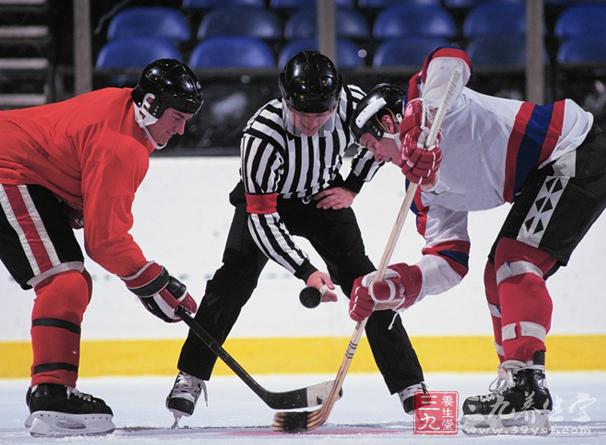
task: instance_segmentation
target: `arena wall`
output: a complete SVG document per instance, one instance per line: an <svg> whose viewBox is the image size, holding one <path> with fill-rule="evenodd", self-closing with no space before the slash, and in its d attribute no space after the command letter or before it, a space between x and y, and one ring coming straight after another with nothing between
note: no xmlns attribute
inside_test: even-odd
<svg viewBox="0 0 606 445"><path fill-rule="evenodd" d="M161 263L184 282L197 299L202 295L206 281L219 265L232 214L227 195L238 180L239 158L152 158L148 175L138 193L134 208L135 224L132 233L148 257ZM299 305L298 294L304 284L271 262L262 275L259 286L235 326L225 347L252 373L336 372L355 323L347 317L347 299L341 295L340 301L309 310ZM483 291L482 277L485 258L508 209L503 208L471 214L469 229L472 243L469 274L459 286L444 294L430 297L403 314L405 325L426 369L430 371L470 371L493 370L497 364L492 343L490 318ZM188 332L183 324L164 324L147 312L119 280L88 259L87 267L94 277L94 295L83 322L81 375L173 374L181 342ZM548 366L553 369L568 370L606 369L606 356L600 352L606 348L606 300L602 274L606 263L606 222L602 216L574 253L569 266L560 270L548 283L554 302L552 330L548 343ZM11 378L28 376L31 355L28 339L33 292L23 292L3 269L0 273L0 288L4 309L0 313L0 377ZM397 168L390 165L384 167L355 200L354 205L370 257L378 263L404 194L402 177ZM415 231L412 214L406 223L393 260L412 262L418 260L423 241ZM368 346L364 341L354 360L352 371L376 371ZM306 241L299 240L317 265L322 264ZM229 371L220 364L215 372L222 374Z"/></svg>

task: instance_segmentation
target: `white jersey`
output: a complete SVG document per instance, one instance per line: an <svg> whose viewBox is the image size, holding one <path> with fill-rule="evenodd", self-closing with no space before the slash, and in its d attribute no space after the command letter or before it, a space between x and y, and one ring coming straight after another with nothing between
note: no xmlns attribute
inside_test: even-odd
<svg viewBox="0 0 606 445"><path fill-rule="evenodd" d="M423 259L417 264L423 272L423 286L419 297L442 292L457 284L466 273L470 243L467 228L467 211L493 208L514 200L531 172L575 150L585 139L593 123L593 116L568 99L545 105L541 105L484 95L465 87L470 77L470 59L464 51L443 47L430 55L421 72L412 77L409 84L409 100L420 96L431 109L437 107L445 91L450 76L455 68L463 73L457 86L455 95L442 124L440 145L443 155L437 182L430 190L418 190L413 208L417 216L417 228L426 240Z"/></svg>

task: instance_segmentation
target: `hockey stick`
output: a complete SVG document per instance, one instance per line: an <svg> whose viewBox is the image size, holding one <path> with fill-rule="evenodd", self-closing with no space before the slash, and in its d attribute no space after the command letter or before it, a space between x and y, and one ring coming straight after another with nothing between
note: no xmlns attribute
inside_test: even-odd
<svg viewBox="0 0 606 445"><path fill-rule="evenodd" d="M336 401L365 327L368 319L357 323L349 343L328 398L319 409L314 411L292 412L277 412L274 417L273 429L277 431L293 433L309 431L317 428L326 422ZM386 269L394 250L418 187L417 183L411 183L407 191L380 262L378 270L374 280L379 282L383 279ZM449 80L445 94L440 103L429 134L425 147L430 148L435 144L441 125L451 100L454 95L454 89L461 75L460 70L454 70ZM388 305L377 309L389 309Z"/></svg>
<svg viewBox="0 0 606 445"><path fill-rule="evenodd" d="M288 409L309 407L322 404L326 399L334 384L333 380L306 387L284 392L271 392L264 388L219 344L186 310L181 307L176 307L175 312L189 327L200 340L228 366L240 379L272 409Z"/></svg>

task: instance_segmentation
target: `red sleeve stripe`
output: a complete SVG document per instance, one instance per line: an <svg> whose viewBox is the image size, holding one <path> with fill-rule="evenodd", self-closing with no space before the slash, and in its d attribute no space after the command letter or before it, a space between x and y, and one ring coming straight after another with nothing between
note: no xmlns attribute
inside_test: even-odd
<svg viewBox="0 0 606 445"><path fill-rule="evenodd" d="M468 65L470 72L472 67L471 60L469 56L465 51L460 49L447 47L442 47L444 48L439 48L427 56L424 62L422 70L422 79L425 83L427 73L427 69L430 62L435 59L441 57L458 58L464 61Z"/></svg>
<svg viewBox="0 0 606 445"><path fill-rule="evenodd" d="M516 116L511 134L508 141L505 168L505 178L503 198L507 202L512 202L515 184L517 160L522 141L526 132L526 129L534 108L533 104L525 101L521 106Z"/></svg>
<svg viewBox="0 0 606 445"><path fill-rule="evenodd" d="M539 163L540 164L549 158L555 147L558 140L562 133L562 131L564 116L565 102L562 100L554 103L552 115L544 142L540 152Z"/></svg>
<svg viewBox="0 0 606 445"><path fill-rule="evenodd" d="M252 214L269 214L277 212L277 193L265 194L250 194L246 193L246 205L247 213Z"/></svg>
<svg viewBox="0 0 606 445"><path fill-rule="evenodd" d="M468 264L470 247L470 243L466 241L455 240L441 243L437 245L423 249L421 253L426 254L439 256L446 261L453 270L463 278L468 272Z"/></svg>

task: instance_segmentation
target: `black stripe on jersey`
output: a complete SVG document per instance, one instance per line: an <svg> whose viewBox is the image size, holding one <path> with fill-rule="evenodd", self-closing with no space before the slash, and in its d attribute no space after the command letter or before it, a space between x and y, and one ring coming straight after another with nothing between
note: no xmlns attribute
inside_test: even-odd
<svg viewBox="0 0 606 445"><path fill-rule="evenodd" d="M274 106L273 104L269 103L265 106L265 110L266 110L281 117L282 117L282 109Z"/></svg>
<svg viewBox="0 0 606 445"><path fill-rule="evenodd" d="M320 189L324 188L326 181L324 177L324 173L326 168L325 158L326 150L327 150L326 145L326 138L319 138L319 175L318 180Z"/></svg>
<svg viewBox="0 0 606 445"><path fill-rule="evenodd" d="M303 153L302 144L302 138L298 137L293 139L295 146L295 158L294 173L292 182L289 190L284 192L291 193L296 193L298 185L302 172L302 151Z"/></svg>
<svg viewBox="0 0 606 445"><path fill-rule="evenodd" d="M282 136L283 142L281 145L285 145L287 140L286 132L283 127L276 122L266 117L261 114L261 115L257 116L256 121L265 125L269 127L273 130L275 131Z"/></svg>
<svg viewBox="0 0 606 445"><path fill-rule="evenodd" d="M285 229L284 223L280 224L281 218L276 214L267 215L273 219L274 226L277 227L290 250L296 252L299 257L303 260L305 259L305 255L297 246L294 242L292 238ZM299 266L297 265L295 269Z"/></svg>
<svg viewBox="0 0 606 445"><path fill-rule="evenodd" d="M350 88L346 85L344 89L345 90L347 102L346 117L345 125L348 127L350 126L352 116L354 108L353 105L353 99Z"/></svg>
<svg viewBox="0 0 606 445"><path fill-rule="evenodd" d="M260 219L261 215L256 214L254 215L249 215L249 221L248 219L249 226L249 230L255 240L256 245L259 247L267 258L272 258L268 250L265 245L262 241L258 228L255 222L255 219Z"/></svg>
<svg viewBox="0 0 606 445"><path fill-rule="evenodd" d="M247 134L268 142L276 149L278 153L283 153L285 150L284 146L277 140L258 130L252 128L248 128L245 132L245 136Z"/></svg>
<svg viewBox="0 0 606 445"><path fill-rule="evenodd" d="M364 96L365 98L365 93L358 87L354 85L348 85L349 88L351 92L353 100L356 105Z"/></svg>
<svg viewBox="0 0 606 445"><path fill-rule="evenodd" d="M284 251L277 241L271 230L271 228L267 220L269 218L271 218L275 225L278 219L279 218L273 218L272 215L258 215L260 225L264 233L260 234L260 239L262 244L268 243L280 258L281 259L286 262L290 265L291 269L296 270L298 266L297 264L288 254L284 255ZM279 228L276 224L274 227Z"/></svg>
<svg viewBox="0 0 606 445"><path fill-rule="evenodd" d="M315 162L313 162L314 158L313 141L311 137L306 138L307 145L308 159L306 167L307 172L306 179L306 185L312 184L313 179L314 167ZM321 137L317 139L322 139Z"/></svg>
<svg viewBox="0 0 606 445"><path fill-rule="evenodd" d="M334 174L339 170L340 166L338 162L339 152L338 148L339 146L339 137L337 133L338 132L333 132L332 137L333 146L332 159L332 166L333 174Z"/></svg>

